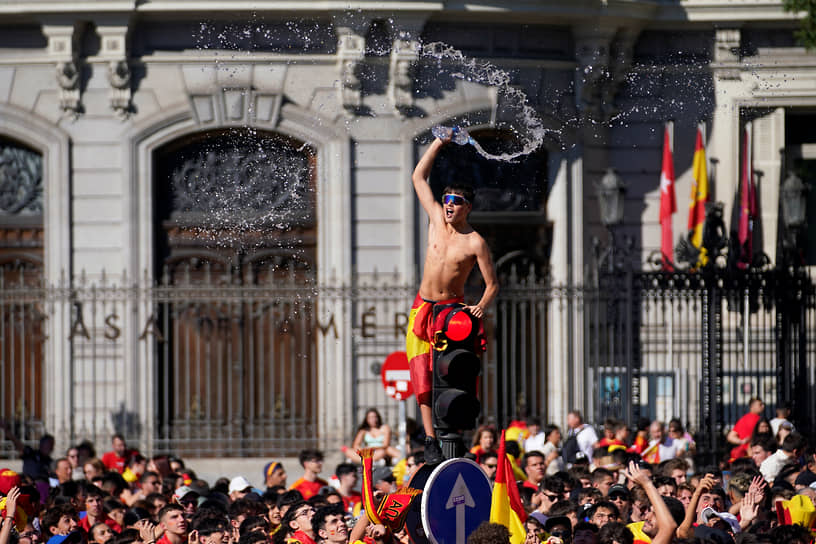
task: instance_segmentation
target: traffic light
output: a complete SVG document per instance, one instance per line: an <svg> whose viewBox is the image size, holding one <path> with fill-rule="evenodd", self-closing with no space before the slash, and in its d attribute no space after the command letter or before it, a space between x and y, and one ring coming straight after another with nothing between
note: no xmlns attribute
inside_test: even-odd
<svg viewBox="0 0 816 544"><path fill-rule="evenodd" d="M458 303L434 308L433 371L433 414L434 428L439 431L456 433L461 430L474 429L482 407L477 397L477 380L481 370L480 359L476 352L481 351L480 325L479 320L473 317Z"/></svg>

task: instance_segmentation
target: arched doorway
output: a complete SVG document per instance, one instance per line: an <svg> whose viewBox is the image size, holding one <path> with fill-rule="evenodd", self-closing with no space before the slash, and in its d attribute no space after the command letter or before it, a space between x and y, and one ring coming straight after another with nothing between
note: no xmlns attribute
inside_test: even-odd
<svg viewBox="0 0 816 544"><path fill-rule="evenodd" d="M154 240L157 314L156 321L159 433L158 449L202 455L257 455L293 453L317 440L317 394L314 328L316 253L315 153L302 143L273 133L242 129L204 132L169 143L154 152L155 172Z"/></svg>
<svg viewBox="0 0 816 544"><path fill-rule="evenodd" d="M0 405L0 418L12 423L16 435L23 440L32 440L43 431L43 401L42 397L45 311L40 291L44 283L43 175L43 158L41 153L16 140L0 137L0 375L3 393Z"/></svg>

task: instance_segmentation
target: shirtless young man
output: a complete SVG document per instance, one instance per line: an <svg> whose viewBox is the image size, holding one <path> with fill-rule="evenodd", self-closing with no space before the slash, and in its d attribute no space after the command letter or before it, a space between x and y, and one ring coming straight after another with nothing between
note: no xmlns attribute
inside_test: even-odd
<svg viewBox="0 0 816 544"><path fill-rule="evenodd" d="M443 146L450 141L436 138L418 163L413 173L412 182L420 203L429 216L428 246L421 285L410 315L407 337L407 351L413 386L419 405L426 437L425 446L425 459L427 464L435 464L442 461L441 449L435 437L432 418L432 362L430 354L429 322L432 318L432 308L434 304L464 303L464 291L466 280L474 265L478 265L485 282L485 291L477 304L465 307L474 317L481 319L498 292L498 286L495 270L486 242L466 221L472 208L473 190L469 187L457 184L446 188L443 197L444 206L435 200L428 181L434 160Z"/></svg>

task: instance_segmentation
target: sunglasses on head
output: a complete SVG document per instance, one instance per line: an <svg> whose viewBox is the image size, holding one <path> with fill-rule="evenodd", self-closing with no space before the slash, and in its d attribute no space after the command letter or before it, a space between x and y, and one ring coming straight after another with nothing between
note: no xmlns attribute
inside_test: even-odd
<svg viewBox="0 0 816 544"><path fill-rule="evenodd" d="M465 198L463 196L451 194L447 194L443 196L443 201L445 205L451 204L460 206L465 204L469 204L469 201Z"/></svg>

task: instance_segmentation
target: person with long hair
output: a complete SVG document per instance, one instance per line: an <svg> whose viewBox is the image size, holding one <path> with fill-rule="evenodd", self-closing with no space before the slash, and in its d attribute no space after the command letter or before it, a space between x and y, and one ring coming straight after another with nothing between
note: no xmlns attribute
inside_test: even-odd
<svg viewBox="0 0 816 544"><path fill-rule="evenodd" d="M378 410L372 407L367 410L363 419L357 429L351 448L344 445L341 449L346 457L354 463L360 463L361 459L356 452L361 449L368 448L373 449L372 459L375 463L384 460L397 459L402 456L400 451L391 445L392 432L390 426L384 423Z"/></svg>
<svg viewBox="0 0 816 544"><path fill-rule="evenodd" d="M476 456L476 462L481 463L481 457L484 453L496 451L498 439L497 432L494 426L490 425L481 425L473 435L472 447L469 452Z"/></svg>

